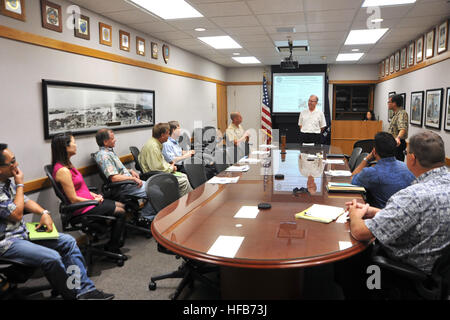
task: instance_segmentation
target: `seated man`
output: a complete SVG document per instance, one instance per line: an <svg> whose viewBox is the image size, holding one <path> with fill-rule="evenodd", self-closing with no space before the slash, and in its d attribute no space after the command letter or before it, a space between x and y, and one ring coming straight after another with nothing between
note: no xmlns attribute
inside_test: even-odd
<svg viewBox="0 0 450 320"><path fill-rule="evenodd" d="M176 165L168 163L164 158L162 153L163 145L161 145L168 140L170 132L170 127L168 123L158 123L153 127L152 136L143 147L139 155L139 161L144 172L153 171L160 171L168 173L174 173L178 181L179 185L180 197L193 190L186 175L177 171Z"/></svg>
<svg viewBox="0 0 450 320"><path fill-rule="evenodd" d="M50 233L53 228L53 222L49 211L44 209L38 204L24 195L24 175L20 169L13 153L8 149L6 144L0 144L0 233L5 235L0 242L0 256L23 263L32 267L41 268L53 288L65 299L83 299L110 300L114 298L113 294L104 293L96 289L94 284L87 276L84 259L73 237L69 235L60 233L58 239L42 241L36 243L29 241L28 234L23 218L24 210L41 216L39 227L44 224ZM68 267L76 266L79 272L79 284L71 282L67 273Z"/></svg>
<svg viewBox="0 0 450 320"><path fill-rule="evenodd" d="M353 172L352 184L362 186L368 191L369 201L370 205L381 209L385 207L386 203L390 197L398 191L405 188L410 185L415 178L413 174L408 169L405 163L396 160L395 156L396 142L392 135L386 132L380 132L375 135L375 146L372 151ZM365 167L373 160L377 161L376 165L372 167Z"/></svg>
<svg viewBox="0 0 450 320"><path fill-rule="evenodd" d="M443 249L450 244L450 174L445 165L445 155L444 142L438 134L430 131L425 131L417 134L410 138L407 154L407 165L410 170L417 178L410 186L394 194L389 200L383 210L358 203L354 200L348 204L349 210L351 235L357 240L364 241L376 237L389 257L410 265L430 275L435 262L440 256ZM360 265L358 271L365 272L365 268ZM352 273L347 267L347 272Z"/></svg>
<svg viewBox="0 0 450 320"><path fill-rule="evenodd" d="M182 150L178 142L181 133L181 129L178 121L170 121L169 123L170 129L169 133L170 135L167 141L163 143L162 153L166 162L175 164L180 172L182 171L183 161L190 158L195 154L195 150Z"/></svg>
<svg viewBox="0 0 450 320"><path fill-rule="evenodd" d="M128 180L135 182L135 185L129 184L121 186L120 192L125 195L129 195L138 197L147 200L146 185L145 181L140 180L139 174L131 169L130 170L125 167L113 149L115 147L116 139L113 131L109 129L100 129L96 134L96 141L100 149L95 155L95 159L102 169L105 176L113 182ZM149 227L156 213L148 200L141 211L141 217L138 223L140 226Z"/></svg>
<svg viewBox="0 0 450 320"><path fill-rule="evenodd" d="M232 112L231 111L230 116L232 122L228 127L226 130L226 138L229 143L233 142L234 145L239 146L242 142L246 141L249 136L249 135L248 131L245 131L241 124L243 119L242 118L241 114L238 112Z"/></svg>

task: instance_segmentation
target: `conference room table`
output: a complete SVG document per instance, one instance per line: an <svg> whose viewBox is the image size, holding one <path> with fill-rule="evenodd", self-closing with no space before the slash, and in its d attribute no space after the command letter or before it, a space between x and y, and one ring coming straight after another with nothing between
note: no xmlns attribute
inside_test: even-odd
<svg viewBox="0 0 450 320"><path fill-rule="evenodd" d="M339 154L341 149L331 146L303 146L295 150L262 149L266 154L250 154L249 159L257 159L248 164L249 170L245 172L221 172L218 177L239 177L238 183L218 184L205 183L165 208L157 214L152 224L153 236L161 245L181 256L220 266L220 278L221 298L226 299L284 299L301 298L304 268L325 264L348 258L366 249L370 242L360 242L351 237L348 223L327 223L295 218L295 214L304 210L315 204L334 206L345 208L345 203L355 198L362 203L363 197L359 193L347 194L328 193L326 188L327 182L349 182L352 177L331 177L323 172L330 170L348 170L347 161L342 164L326 164L327 153ZM258 203L270 203L271 209L257 210ZM239 210L249 213L254 217L235 217ZM283 180L275 179L275 174L284 174ZM308 160L308 154L317 156L315 160ZM297 187L301 192L292 192Z"/></svg>

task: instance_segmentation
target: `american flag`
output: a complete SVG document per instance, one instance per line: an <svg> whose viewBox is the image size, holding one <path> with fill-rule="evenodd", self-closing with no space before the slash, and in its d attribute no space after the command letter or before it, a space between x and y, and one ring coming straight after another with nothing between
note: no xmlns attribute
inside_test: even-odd
<svg viewBox="0 0 450 320"><path fill-rule="evenodd" d="M269 100L268 93L266 76L264 74L263 77L263 96L262 103L261 120L261 124L263 132L267 135L267 144L271 144L272 133L272 129L271 112L269 106Z"/></svg>

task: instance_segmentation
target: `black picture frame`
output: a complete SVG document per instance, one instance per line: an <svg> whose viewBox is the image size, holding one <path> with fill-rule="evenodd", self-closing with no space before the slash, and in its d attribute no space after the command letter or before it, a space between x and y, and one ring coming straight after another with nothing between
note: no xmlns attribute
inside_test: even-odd
<svg viewBox="0 0 450 320"><path fill-rule="evenodd" d="M444 130L446 131L450 131L450 87L447 87L446 90L446 102L445 109L444 126Z"/></svg>
<svg viewBox="0 0 450 320"><path fill-rule="evenodd" d="M411 93L410 106L410 110L409 114L410 118L410 124L417 126L422 127L423 123L424 97L424 91L416 91Z"/></svg>
<svg viewBox="0 0 450 320"><path fill-rule="evenodd" d="M154 126L155 112L155 90L149 90L118 87L42 79L44 135L45 139L50 139L57 133L69 131L74 135L90 134L106 127L116 130L120 130L136 128L146 128Z"/></svg>
<svg viewBox="0 0 450 320"><path fill-rule="evenodd" d="M394 112L392 110L388 109L388 122L391 122L392 116L393 118ZM394 90L393 92L389 92L388 94L388 98L396 94L396 93Z"/></svg>
<svg viewBox="0 0 450 320"><path fill-rule="evenodd" d="M444 88L439 88L435 89L426 90L425 102L424 111L424 121L425 127L441 130L441 126L442 106L443 94ZM429 101L434 97L438 97L438 101L437 104L434 98L433 101Z"/></svg>

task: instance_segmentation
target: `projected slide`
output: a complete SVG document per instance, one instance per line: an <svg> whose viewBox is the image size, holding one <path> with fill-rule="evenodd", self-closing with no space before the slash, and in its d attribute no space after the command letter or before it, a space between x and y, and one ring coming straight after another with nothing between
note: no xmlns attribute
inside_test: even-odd
<svg viewBox="0 0 450 320"><path fill-rule="evenodd" d="M316 108L324 112L325 80L325 73L273 73L273 113L296 113L300 112L308 107L308 98L313 94L318 96L319 100Z"/></svg>

